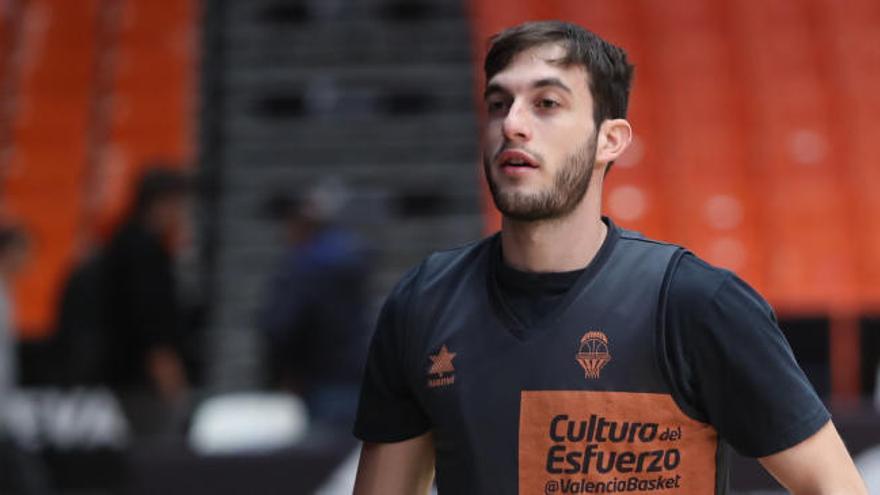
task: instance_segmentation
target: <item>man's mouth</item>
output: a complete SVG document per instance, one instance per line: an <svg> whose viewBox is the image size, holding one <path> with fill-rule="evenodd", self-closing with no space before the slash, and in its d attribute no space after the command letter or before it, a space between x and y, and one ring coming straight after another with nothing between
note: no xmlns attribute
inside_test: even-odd
<svg viewBox="0 0 880 495"><path fill-rule="evenodd" d="M540 167L539 162L529 154L523 151L511 149L512 150L505 150L497 155L495 162L502 170L507 169L536 169Z"/></svg>

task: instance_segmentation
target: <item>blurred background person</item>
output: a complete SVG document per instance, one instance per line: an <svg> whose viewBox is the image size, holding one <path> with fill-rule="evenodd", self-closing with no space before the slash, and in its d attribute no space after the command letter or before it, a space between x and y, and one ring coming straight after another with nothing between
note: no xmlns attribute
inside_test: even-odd
<svg viewBox="0 0 880 495"><path fill-rule="evenodd" d="M10 291L14 280L27 263L29 254L29 242L25 231L20 227L10 224L0 226L0 493L43 494L50 493L45 472L40 460L31 454L19 448L7 434L5 422L7 415L6 409L18 386L17 354L13 310L14 306Z"/></svg>
<svg viewBox="0 0 880 495"><path fill-rule="evenodd" d="M354 417L362 368L365 360L369 326L366 321L366 289L370 271L370 257L364 241L352 231L343 227L339 220L348 196L344 187L339 181L327 180L319 183L298 197L278 193L267 201L266 210L270 217L276 220L286 245L280 264L272 275L260 315L259 327L267 350L269 382L272 387L288 390L304 397L311 420L347 429Z"/></svg>
<svg viewBox="0 0 880 495"><path fill-rule="evenodd" d="M175 256L178 245L186 234L188 208L192 185L190 179L180 172L164 168L155 168L146 171L140 181L132 209L128 217L116 231L101 256L102 286L104 293L100 299L106 310L109 354L106 382L122 394L145 394L146 399L158 398L167 405L178 406L184 405L190 386L190 379L187 372L188 350L191 335L186 323L185 309L180 301L175 273ZM143 411L139 406L128 411L135 415ZM136 431L139 422L137 417L131 418Z"/></svg>
<svg viewBox="0 0 880 495"><path fill-rule="evenodd" d="M110 364L112 357L111 341L108 326L106 291L103 287L102 250L100 246L93 246L83 255L67 277L61 289L57 310L56 332L53 338L52 353L56 368L51 375L53 383L64 386L109 385L112 378Z"/></svg>

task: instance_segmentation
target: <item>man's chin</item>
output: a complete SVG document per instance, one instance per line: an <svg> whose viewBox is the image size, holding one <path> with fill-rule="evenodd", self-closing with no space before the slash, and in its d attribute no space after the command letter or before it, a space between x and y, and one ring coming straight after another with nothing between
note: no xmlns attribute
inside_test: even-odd
<svg viewBox="0 0 880 495"><path fill-rule="evenodd" d="M540 197L536 195L532 196L518 195L513 196L509 195L497 196L493 198L496 207L507 219L523 222L532 222L550 219L556 217L555 212L549 210Z"/></svg>
<svg viewBox="0 0 880 495"><path fill-rule="evenodd" d="M516 210L506 209L503 210L499 208L499 209L504 219L520 223L533 223L551 220L561 217L560 215L547 211L536 209L527 210L523 209Z"/></svg>
<svg viewBox="0 0 880 495"><path fill-rule="evenodd" d="M510 201L526 203L535 202L539 198L548 194L548 192L544 190L536 184L529 184L524 181L508 181L495 182L495 185L498 192Z"/></svg>

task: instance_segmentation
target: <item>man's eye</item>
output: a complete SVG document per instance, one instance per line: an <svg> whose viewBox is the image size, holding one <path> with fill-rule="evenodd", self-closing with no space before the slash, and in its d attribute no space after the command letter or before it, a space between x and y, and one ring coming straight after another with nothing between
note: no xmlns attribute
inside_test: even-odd
<svg viewBox="0 0 880 495"><path fill-rule="evenodd" d="M554 100L545 98L540 100L536 103L539 108L546 109L555 108L559 106L559 103Z"/></svg>
<svg viewBox="0 0 880 495"><path fill-rule="evenodd" d="M504 110L506 106L506 102L502 100L495 100L487 102L487 108L489 112L495 112L499 111Z"/></svg>

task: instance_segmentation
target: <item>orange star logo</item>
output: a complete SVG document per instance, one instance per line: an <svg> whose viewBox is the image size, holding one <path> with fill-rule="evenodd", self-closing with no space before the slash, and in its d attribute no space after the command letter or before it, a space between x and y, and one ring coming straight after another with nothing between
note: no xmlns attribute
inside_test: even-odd
<svg viewBox="0 0 880 495"><path fill-rule="evenodd" d="M455 357L457 353L449 352L446 345L444 344L436 355L430 355L429 357L432 362L428 372L431 375L441 375L454 372L455 370L452 361Z"/></svg>

